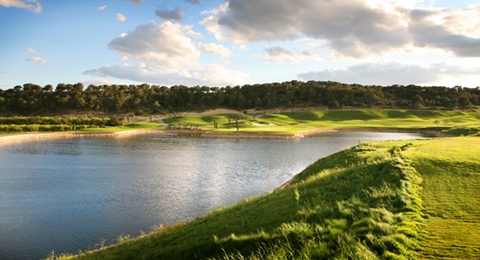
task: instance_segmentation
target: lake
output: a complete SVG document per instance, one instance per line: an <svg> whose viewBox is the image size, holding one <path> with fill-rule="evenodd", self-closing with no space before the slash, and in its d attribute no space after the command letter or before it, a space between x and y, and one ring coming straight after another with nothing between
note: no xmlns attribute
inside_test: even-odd
<svg viewBox="0 0 480 260"><path fill-rule="evenodd" d="M76 253L80 250L92 249L104 238L109 245L120 235L138 236L141 231L149 232L153 226L188 220L196 216L203 215L216 208L232 204L253 196L261 195L279 186L320 158L357 144L359 140L366 141L409 139L421 138L420 134L408 133L352 132L333 132L299 140L283 139L274 140L260 139L222 139L196 138L162 133L146 134L124 139L102 138L83 138L30 141L0 145L0 259L43 259L53 250L58 254L63 252Z"/></svg>

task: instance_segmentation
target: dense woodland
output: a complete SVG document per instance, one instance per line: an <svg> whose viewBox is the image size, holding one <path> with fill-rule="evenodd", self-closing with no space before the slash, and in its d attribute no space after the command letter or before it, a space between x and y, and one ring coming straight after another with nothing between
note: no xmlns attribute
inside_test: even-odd
<svg viewBox="0 0 480 260"><path fill-rule="evenodd" d="M238 109L236 110L306 107L353 108L423 108L446 109L469 109L480 105L480 88L444 87L423 87L414 85L372 86L364 86L356 84L344 84L336 82L303 81L292 81L288 82L248 85L229 87L214 87L202 86L190 87L179 85L169 87L145 84L137 85L90 85L86 87L82 83L72 84L59 84L55 87L51 85L41 86L30 83L4 90L0 89L0 114L4 116L21 115L54 115L70 113L163 113L221 108Z"/></svg>

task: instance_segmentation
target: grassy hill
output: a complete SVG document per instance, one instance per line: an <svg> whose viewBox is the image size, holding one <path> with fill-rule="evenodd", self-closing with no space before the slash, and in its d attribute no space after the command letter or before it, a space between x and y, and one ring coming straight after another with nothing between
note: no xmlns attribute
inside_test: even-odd
<svg viewBox="0 0 480 260"><path fill-rule="evenodd" d="M288 112L259 115L255 119L239 120L239 129L242 134L295 134L301 131L323 129L387 129L415 131L420 130L436 130L450 132L456 135L464 134L465 135L476 133L480 131L480 112L449 111L431 110L377 110L373 109L369 110L318 110L294 112ZM171 117L164 120L167 124L182 123L203 124L201 128L216 133L233 133L237 132L235 120L229 120L226 114L224 115L183 116ZM214 127L213 122L217 123L217 128Z"/></svg>
<svg viewBox="0 0 480 260"><path fill-rule="evenodd" d="M457 138L386 142L363 144L321 159L307 168L282 189L278 189L265 196L253 198L233 206L216 210L206 216L197 218L187 223L180 223L167 227L161 226L151 233L136 239L119 238L120 244L94 252L89 252L79 257L83 259L245 259L389 259L436 258L443 257L451 259L480 258L480 205L477 194L480 187L480 137L459 137Z"/></svg>

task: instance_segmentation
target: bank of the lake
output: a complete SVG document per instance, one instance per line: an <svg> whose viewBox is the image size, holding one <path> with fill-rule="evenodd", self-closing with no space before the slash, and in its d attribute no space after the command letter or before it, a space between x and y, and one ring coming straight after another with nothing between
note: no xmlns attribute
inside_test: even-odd
<svg viewBox="0 0 480 260"><path fill-rule="evenodd" d="M362 132L419 133L429 137L450 137L455 136L439 130L405 130L382 128L350 128L302 130L295 134L275 134L260 132L256 133L252 132L245 133L239 132L220 133L204 130L176 130L156 129L137 127L137 129L120 130L116 129L113 131L104 130L100 132L92 131L94 132L83 131L73 132L75 131L49 133L39 132L12 133L0 135L0 145L15 142L22 142L36 140L59 139L96 137L119 138L126 138L144 134L155 133L170 133L197 137L210 138L243 139L299 139L327 133L338 132Z"/></svg>
<svg viewBox="0 0 480 260"><path fill-rule="evenodd" d="M470 148L480 146L480 137L462 137L457 138L405 141L396 141L359 145L319 160L307 168L282 189L278 189L265 196L254 198L236 205L214 211L206 216L187 222L159 228L155 231L140 238L123 240L119 244L80 255L79 259L130 259L134 258L189 259L195 258L224 259L264 258L277 259L330 259L334 258L363 259L405 259L445 257L459 259L478 259L480 255L478 251L480 240L472 239L480 235L480 221L477 214L480 208L476 193L480 187L479 161L480 151Z"/></svg>

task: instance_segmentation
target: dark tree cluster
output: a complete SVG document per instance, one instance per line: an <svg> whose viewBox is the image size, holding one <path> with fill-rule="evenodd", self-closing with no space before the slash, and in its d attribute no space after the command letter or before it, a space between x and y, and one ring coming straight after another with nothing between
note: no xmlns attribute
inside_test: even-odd
<svg viewBox="0 0 480 260"><path fill-rule="evenodd" d="M145 84L137 85L90 85L86 87L82 83L72 84L58 84L55 88L51 85L41 86L29 83L6 90L0 89L0 115L38 115L92 112L113 113L131 113L140 111L147 113L162 113L180 111L200 110L218 108L227 108L240 110L251 109L260 109L304 107L357 108L424 108L469 109L480 104L480 88L444 87L423 87L414 85L366 86L355 84L345 84L328 81L289 81L289 82L220 87L197 86L191 87L180 85L169 87Z"/></svg>

